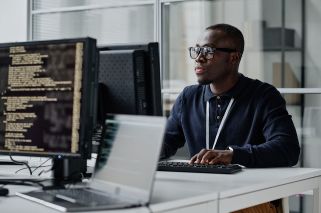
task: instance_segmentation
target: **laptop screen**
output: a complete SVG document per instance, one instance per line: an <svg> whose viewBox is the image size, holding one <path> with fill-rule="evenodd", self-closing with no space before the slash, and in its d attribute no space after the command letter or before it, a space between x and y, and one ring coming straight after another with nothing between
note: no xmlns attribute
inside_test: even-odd
<svg viewBox="0 0 321 213"><path fill-rule="evenodd" d="M155 174L163 140L163 135L166 123L166 117L146 116L124 115L109 115L106 120L106 124L96 164L96 169L94 179L118 185L119 186L125 186L145 191L149 195L151 190L154 176Z"/></svg>

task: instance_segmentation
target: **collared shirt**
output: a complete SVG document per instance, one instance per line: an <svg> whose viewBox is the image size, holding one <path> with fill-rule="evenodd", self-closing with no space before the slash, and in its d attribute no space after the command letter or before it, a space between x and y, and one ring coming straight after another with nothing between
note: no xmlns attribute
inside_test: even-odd
<svg viewBox="0 0 321 213"><path fill-rule="evenodd" d="M299 143L294 125L291 118L286 109L286 102L276 88L269 84L248 78L240 74L239 80L232 89L219 96L214 95L211 91L209 85L193 85L185 88L176 100L167 122L162 157L166 158L175 154L178 148L183 146L187 143L191 158L206 146L206 102L209 101L210 105L210 111L209 144L211 149L219 126L228 104L232 97L235 99L218 139L215 149L225 149L230 145L233 149L233 156L232 163L237 163L249 167L293 166L297 163L300 151Z"/></svg>

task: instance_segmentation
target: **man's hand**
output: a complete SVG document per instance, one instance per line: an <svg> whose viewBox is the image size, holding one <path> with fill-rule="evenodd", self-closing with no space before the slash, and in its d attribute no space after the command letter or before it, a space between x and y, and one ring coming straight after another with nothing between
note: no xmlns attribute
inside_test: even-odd
<svg viewBox="0 0 321 213"><path fill-rule="evenodd" d="M196 163L203 164L222 164L226 165L231 163L233 155L233 151L231 150L218 150L206 149L202 149L199 153L193 156L190 161L190 164Z"/></svg>

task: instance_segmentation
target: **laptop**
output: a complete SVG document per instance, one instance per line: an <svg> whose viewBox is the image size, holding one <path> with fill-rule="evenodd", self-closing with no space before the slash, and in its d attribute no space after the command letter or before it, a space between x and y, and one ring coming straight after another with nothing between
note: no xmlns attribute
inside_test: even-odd
<svg viewBox="0 0 321 213"><path fill-rule="evenodd" d="M51 190L41 190L24 193L17 193L18 196L37 202L64 212L102 210L124 208L149 205L154 179L161 150L166 121L166 117L127 115L108 115L106 121L95 167L93 178L84 186L76 186L67 189Z"/></svg>

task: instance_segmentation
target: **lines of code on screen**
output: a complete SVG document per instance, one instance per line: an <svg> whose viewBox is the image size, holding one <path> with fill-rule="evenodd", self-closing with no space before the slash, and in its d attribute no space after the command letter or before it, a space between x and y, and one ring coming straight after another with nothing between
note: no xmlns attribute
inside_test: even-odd
<svg viewBox="0 0 321 213"><path fill-rule="evenodd" d="M79 149L79 127L82 71L83 65L83 42L65 43L56 44L33 43L3 47L0 47L0 129L0 152L47 154L67 153L72 154L78 153Z"/></svg>

